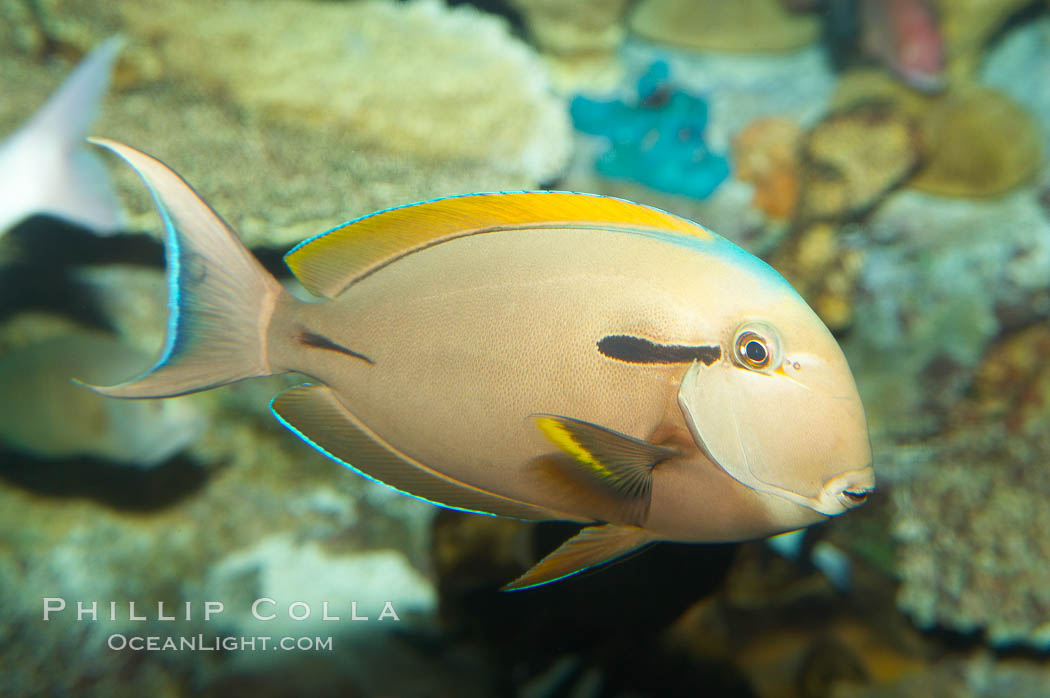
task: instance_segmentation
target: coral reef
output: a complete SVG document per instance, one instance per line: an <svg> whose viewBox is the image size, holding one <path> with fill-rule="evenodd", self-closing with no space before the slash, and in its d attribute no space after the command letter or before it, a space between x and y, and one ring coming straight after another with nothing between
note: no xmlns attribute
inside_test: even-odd
<svg viewBox="0 0 1050 698"><path fill-rule="evenodd" d="M912 122L905 117L879 105L861 105L828 116L811 131L803 147L805 171L798 214L802 220L840 219L868 211L889 191L903 182L918 165L921 155L921 143Z"/></svg>
<svg viewBox="0 0 1050 698"><path fill-rule="evenodd" d="M937 6L942 32L946 42L947 68L949 79L956 80L972 78L977 69L986 43L1012 14L1031 4L1031 0L937 0Z"/></svg>
<svg viewBox="0 0 1050 698"><path fill-rule="evenodd" d="M709 151L704 140L708 114L706 101L674 86L669 80L669 69L666 63L654 63L638 81L636 97L629 102L621 100L601 101L579 96L572 101L570 111L576 128L582 132L607 138L610 146L595 162L596 172L611 178L634 180L658 191L681 194L701 199L710 195L730 174L726 158Z"/></svg>
<svg viewBox="0 0 1050 698"><path fill-rule="evenodd" d="M317 3L313 2L231 3L218 7L207 3L77 4L72 0L47 0L45 26L65 27L64 21L94 28L86 46L120 29L129 37L125 57L144 56L164 69L165 82L154 82L141 70L130 91L117 73L116 88L94 131L137 145L181 170L251 245L287 246L354 217L407 202L472 191L531 189L559 174L569 151L571 130L564 101L550 94L541 61L525 44L510 37L502 21L463 7L450 12L436 3ZM76 61L40 63L0 43L0 80L5 86L5 99L0 101L0 133L12 130L39 103ZM157 230L156 213L133 173L118 166L112 172L137 229ZM327 83L309 72L312 65L324 65Z"/></svg>
<svg viewBox="0 0 1050 698"><path fill-rule="evenodd" d="M428 160L485 161L492 167L536 181L550 179L563 169L568 153L568 123L563 104L550 93L542 64L528 47L510 36L504 22L466 6L451 10L437 0L416 0L405 4L383 0L331 4L288 0L269 1L263 14L251 0L239 0L202 13L196 4L146 3L127 10L128 25L134 34L154 37L169 71L212 87L267 118L297 125L335 127L353 135L353 140Z"/></svg>
<svg viewBox="0 0 1050 698"><path fill-rule="evenodd" d="M272 653L171 652L164 662L146 662L141 653L110 651L106 645L111 634L173 636L271 635L269 626L248 616L252 600L273 592L274 609L287 623L289 603L301 600L310 603L315 622L322 614L314 592L326 594L340 620L311 628L315 635L333 637L336 654L353 664L353 683L384 673L368 666L354 633L372 648L384 644L387 627L377 621L376 596L392 601L402 620L393 626L409 627L413 613L432 609L434 589L418 570L426 568L426 530L432 507L407 499L397 507L387 506L378 485L367 483L251 415L223 410L213 412L213 428L190 451L201 466L163 468L138 477L105 478L100 466L3 463L0 508L8 535L0 555L0 601L7 619L0 634L0 651L5 657L4 690L23 694L68 693L86 682L107 695L140 695L142 690L157 690L159 695L183 695L186 681L210 686L242 671L246 663L273 660ZM70 611L46 624L39 621L44 597L65 598ZM99 620L76 622L76 600L99 602ZM214 598L227 606L217 620L203 621L203 602ZM129 623L128 601L133 601L153 620ZM356 599L368 623L349 622L349 602ZM174 622L156 622L158 600L180 619ZM107 503L91 495L90 484L98 478ZM119 602L116 620L108 620L109 599ZM192 602L192 620L183 619L183 600ZM21 476L42 485L18 487ZM390 580L374 577L385 569L396 574ZM383 681L392 685L398 677L384 674Z"/></svg>
<svg viewBox="0 0 1050 698"><path fill-rule="evenodd" d="M1031 76L1050 73L1050 12L1041 17L1017 26L996 43L983 60L979 78L981 82L1007 95L1033 115L1034 119L1042 134L1044 159L1046 154L1050 153L1050 110L1050 89L1032 89Z"/></svg>
<svg viewBox="0 0 1050 698"><path fill-rule="evenodd" d="M584 88L592 90L612 86L620 80L622 73L616 53L624 38L623 14L629 0L584 0L568 3L558 0L507 0L522 13L532 41L539 49L551 68L555 80L563 89Z"/></svg>
<svg viewBox="0 0 1050 698"><path fill-rule="evenodd" d="M864 265L859 277L852 332L843 343L862 394L873 431L902 435L937 432L946 414L968 387L989 343L1003 330L1027 324L1050 313L1046 279L1050 278L1050 224L1031 189L987 201L944 199L906 190L894 193L864 224Z"/></svg>
<svg viewBox="0 0 1050 698"><path fill-rule="evenodd" d="M984 359L974 379L973 390L973 401L960 405L960 410L964 412L976 407L980 417L989 420L1001 420L1009 430L1015 432L1037 424L1040 416L1050 414L1050 329L1050 325L1038 324L1019 331L993 348Z"/></svg>
<svg viewBox="0 0 1050 698"><path fill-rule="evenodd" d="M628 25L632 31L650 40L695 49L718 51L786 51L803 47L813 42L819 33L818 21L810 15L792 13L785 9L778 0L739 0L730 3L717 0L642 0L631 12Z"/></svg>
<svg viewBox="0 0 1050 698"><path fill-rule="evenodd" d="M946 93L936 97L922 96L870 71L856 71L842 79L832 103L838 108L869 104L877 104L899 116L913 120L921 134L924 153L923 163L908 184L917 189L942 196L968 198L999 195L1016 188L1030 178L1041 162L1043 136L1035 120L1026 109L998 90L972 84L956 84Z"/></svg>
<svg viewBox="0 0 1050 698"><path fill-rule="evenodd" d="M937 101L922 122L924 140L930 149L927 161L909 184L916 189L943 196L969 197L994 196L1013 189L1032 176L1041 161L1041 135L1032 117L1020 106L998 91L980 87L959 88Z"/></svg>
<svg viewBox="0 0 1050 698"><path fill-rule="evenodd" d="M856 244L843 240L843 235L830 223L816 223L796 232L771 255L769 262L789 280L833 332L839 332L848 328L853 318L853 298L863 263L863 252Z"/></svg>
<svg viewBox="0 0 1050 698"><path fill-rule="evenodd" d="M0 549L0 692L16 694L208 695L673 695L688 690L731 696L873 698L886 695L1043 696L1050 648L1048 513L1050 441L1050 168L1050 93L1032 80L1050 71L1050 16L1033 12L1010 22L1021 0L938 0L948 46L949 89L942 95L921 95L878 69L833 73L816 38L816 13L774 22L775 0L638 3L632 16L638 36L622 37L623 0L500 0L496 3L292 0L101 3L96 0L0 1L0 134L13 130L93 45L119 31L128 41L96 133L141 146L181 170L276 270L288 244L373 210L448 194L552 185L642 200L703 222L780 268L839 337L860 386L872 431L880 487L866 506L809 532L797 561L775 555L761 542L730 546L657 545L623 564L518 595L495 590L572 533L564 523L530 524L441 511L361 480L291 438L268 416L267 401L293 377L248 381L194 399L210 428L182 455L150 471L83 459L48 462L9 451L0 462L0 518L7 533ZM55 289L76 289L63 312L97 314L122 342L152 356L163 343L166 290L156 243L130 234L122 244L146 244L147 258L87 262L59 243L66 267L39 266L40 284L20 289L28 304ZM230 652L158 653L109 651L110 634L333 636L333 653ZM84 318L20 309L5 295L0 356L81 328ZM136 229L157 232L161 223L133 172L114 167ZM0 245L0 297L13 285L10 263L36 269L21 244L23 229ZM852 580L834 586L813 567L828 544L843 552ZM147 612L193 604L193 620L129 622L127 601ZM75 621L75 600L121 603L116 621ZM539 56L483 7L515 7ZM552 84L606 95L576 101L577 135ZM44 596L65 597L72 609L46 624L38 619ZM276 599L270 624L253 619L249 605L263 595ZM200 616L205 599L223 600L226 611L209 623ZM392 600L401 622L376 620L385 600ZM310 619L290 620L292 601L310 605ZM579 147L568 179L560 179L570 145ZM704 51L671 51L700 37ZM354 600L369 622L348 621ZM732 143L733 177L721 156ZM792 52L739 55L759 47Z"/></svg>
<svg viewBox="0 0 1050 698"><path fill-rule="evenodd" d="M1050 494L1050 474L1044 466L1050 457L1050 438L1045 427L1050 419L1050 327L1043 324L1007 337L992 348L976 378L976 396L956 409L950 427L938 439L928 442L910 477L895 486L892 495L898 513L893 533L899 542L901 586L898 602L922 627L942 626L965 632L982 631L993 646L1025 643L1041 649L1050 648L1050 591L1044 581L1050 576L1050 546L1044 533L1050 525L1050 511L1045 504Z"/></svg>
<svg viewBox="0 0 1050 698"><path fill-rule="evenodd" d="M832 695L836 698L925 698L929 696L942 696L946 698L998 698L1002 696L1013 696L1017 698L1040 698L1046 694L1046 687L1050 682L1050 675L1045 666L1037 662L1022 659L998 660L992 653L976 652L965 658L948 658L893 680L869 686L838 686Z"/></svg>
<svg viewBox="0 0 1050 698"><path fill-rule="evenodd" d="M882 71L869 68L857 68L844 73L836 84L830 107L834 111L841 110L864 104L886 104L914 119L919 119L935 102L937 96L924 94L908 88Z"/></svg>
<svg viewBox="0 0 1050 698"><path fill-rule="evenodd" d="M787 220L794 215L799 196L801 170L799 150L803 134L796 122L783 117L767 117L755 121L734 135L732 143L733 169L736 178L754 185L755 191L752 204L772 219Z"/></svg>

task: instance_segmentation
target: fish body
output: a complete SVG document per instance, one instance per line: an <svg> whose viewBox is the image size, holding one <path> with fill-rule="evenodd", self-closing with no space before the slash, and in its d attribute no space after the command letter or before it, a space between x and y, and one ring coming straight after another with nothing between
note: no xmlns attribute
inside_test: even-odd
<svg viewBox="0 0 1050 698"><path fill-rule="evenodd" d="M354 221L298 246L285 259L304 287L326 300L307 304L288 295L255 261L223 222L178 176L157 160L115 142L101 142L134 165L152 189L168 225L174 310L165 354L151 372L130 383L98 390L117 397L160 397L198 390L247 377L296 371L313 381L278 395L271 405L278 419L324 454L404 492L453 508L534 520L561 519L592 524L510 586L518 588L544 583L611 559L654 540L737 541L802 527L842 512L862 500L874 483L864 413L846 362L830 333L786 281L765 264L701 226L661 211L612 198L552 192L470 195L393 209Z"/></svg>
<svg viewBox="0 0 1050 698"><path fill-rule="evenodd" d="M0 398L5 404L4 419L0 421L0 441L8 447L43 458L58 459L80 456L90 456L129 466L149 467L165 461L198 437L206 426L202 415L184 401L114 401L85 390L73 382L74 375L97 382L117 381L132 369L149 366L149 357L99 332L79 331L64 334L0 355Z"/></svg>
<svg viewBox="0 0 1050 698"><path fill-rule="evenodd" d="M112 189L108 174L96 155L85 148L83 142L98 113L100 102L108 86L112 69L123 42L118 36L106 41L85 58L39 110L20 128L0 143L0 235L27 217L37 213L53 215L87 227L101 233L118 231L123 223L122 207Z"/></svg>
<svg viewBox="0 0 1050 698"><path fill-rule="evenodd" d="M944 84L943 70L945 61L943 40L936 11L928 0L861 0L864 25L862 41L866 50L914 88L931 92L941 89Z"/></svg>

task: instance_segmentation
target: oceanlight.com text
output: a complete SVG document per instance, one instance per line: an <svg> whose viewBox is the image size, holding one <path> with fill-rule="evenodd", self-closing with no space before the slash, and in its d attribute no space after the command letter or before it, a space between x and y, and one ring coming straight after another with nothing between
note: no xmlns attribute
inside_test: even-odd
<svg viewBox="0 0 1050 698"><path fill-rule="evenodd" d="M241 651L271 651L302 652L306 651L323 652L333 650L332 637L219 636L199 634L195 635L156 636L127 635L116 633L107 637L107 647L114 651L222 651L230 652Z"/></svg>

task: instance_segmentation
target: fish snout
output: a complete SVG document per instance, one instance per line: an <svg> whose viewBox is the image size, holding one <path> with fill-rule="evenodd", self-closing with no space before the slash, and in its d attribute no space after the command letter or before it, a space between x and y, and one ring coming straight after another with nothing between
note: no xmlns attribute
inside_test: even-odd
<svg viewBox="0 0 1050 698"><path fill-rule="evenodd" d="M818 510L829 516L837 515L863 504L875 487L874 467L870 463L863 468L838 474L826 481L822 488L819 500Z"/></svg>

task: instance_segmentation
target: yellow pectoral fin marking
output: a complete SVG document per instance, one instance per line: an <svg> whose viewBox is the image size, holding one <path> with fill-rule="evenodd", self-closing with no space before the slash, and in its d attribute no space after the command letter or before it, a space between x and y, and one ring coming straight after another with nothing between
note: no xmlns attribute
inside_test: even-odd
<svg viewBox="0 0 1050 698"><path fill-rule="evenodd" d="M502 587L503 591L520 590L556 581L618 558L647 544L652 540L649 534L641 528L630 526L603 525L584 528L581 532L541 560L517 579Z"/></svg>
<svg viewBox="0 0 1050 698"><path fill-rule="evenodd" d="M710 241L715 236L700 225L658 209L611 197L565 192L515 192L509 193L474 194L435 200L382 211L350 222L301 244L286 255L285 262L308 290L320 296L334 297L359 278L410 253L456 238L485 233L536 228L588 227L615 230L641 230L666 232Z"/></svg>
<svg viewBox="0 0 1050 698"><path fill-rule="evenodd" d="M438 472L402 453L369 429L348 410L329 387L317 384L306 384L288 389L274 398L270 407L281 423L320 452L363 475L411 496L445 507L479 513L529 520L544 520L557 519L580 520L576 517L549 510L472 486Z"/></svg>
<svg viewBox="0 0 1050 698"><path fill-rule="evenodd" d="M553 415L537 415L535 418L538 426L548 439L571 457L583 479L616 498L621 523L644 524L648 516L651 498L652 469L659 463L676 455L676 451L580 420Z"/></svg>
<svg viewBox="0 0 1050 698"><path fill-rule="evenodd" d="M605 466L589 451L576 440L564 421L557 418L540 416L536 418L537 425L549 440L571 456L580 464L591 469L601 476L611 476L611 471Z"/></svg>

